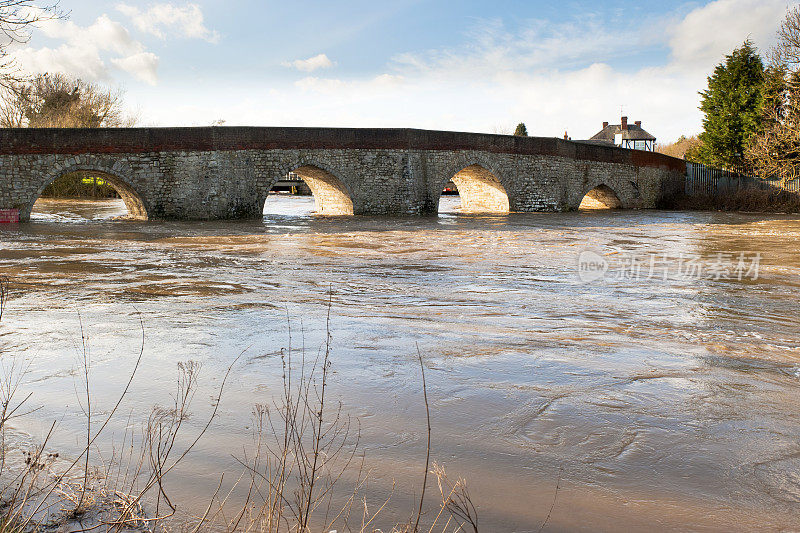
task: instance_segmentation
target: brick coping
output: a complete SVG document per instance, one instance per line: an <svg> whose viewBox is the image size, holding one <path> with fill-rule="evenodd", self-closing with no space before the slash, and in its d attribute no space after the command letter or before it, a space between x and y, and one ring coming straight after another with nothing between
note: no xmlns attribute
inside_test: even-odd
<svg viewBox="0 0 800 533"><path fill-rule="evenodd" d="M469 150L520 155L546 155L580 160L627 164L644 167L665 168L685 172L685 161L661 154L545 137L522 137L478 133L408 129L364 128L232 127L99 128L86 129L68 128L0 128L0 155L51 154L86 154L145 153L191 151L224 151L290 149L381 149L423 151L465 151Z"/></svg>

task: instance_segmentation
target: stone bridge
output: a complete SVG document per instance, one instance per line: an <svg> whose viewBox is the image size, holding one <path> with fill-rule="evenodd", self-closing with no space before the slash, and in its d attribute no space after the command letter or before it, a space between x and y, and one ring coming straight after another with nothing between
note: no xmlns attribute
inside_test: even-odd
<svg viewBox="0 0 800 533"><path fill-rule="evenodd" d="M145 219L231 219L260 217L271 186L292 171L302 177L313 191L318 214L419 215L436 214L443 187L452 179L459 191L464 211L493 213L576 210L586 196L609 207L650 208L683 187L686 169L683 161L658 154L556 139L407 129L286 128L257 127L200 127L190 128L48 129L0 129L0 209L18 209L20 221L28 221L34 204L48 184L62 176L78 171L96 171L115 187L126 204L130 217Z"/></svg>

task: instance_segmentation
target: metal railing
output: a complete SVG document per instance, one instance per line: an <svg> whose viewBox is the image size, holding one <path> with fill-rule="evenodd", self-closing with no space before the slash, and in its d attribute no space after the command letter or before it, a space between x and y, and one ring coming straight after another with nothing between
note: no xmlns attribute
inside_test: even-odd
<svg viewBox="0 0 800 533"><path fill-rule="evenodd" d="M702 195L707 196L714 196L732 194L740 190L751 189L759 189L763 190L774 189L781 189L789 192L800 193L800 179L796 179L786 182L782 180L767 180L730 171L709 167L703 164L687 162L687 171L685 191L687 195L692 196Z"/></svg>

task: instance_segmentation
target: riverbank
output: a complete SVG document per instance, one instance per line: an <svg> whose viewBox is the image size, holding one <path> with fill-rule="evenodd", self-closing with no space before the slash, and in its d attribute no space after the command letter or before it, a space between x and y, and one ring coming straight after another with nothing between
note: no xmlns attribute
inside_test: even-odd
<svg viewBox="0 0 800 533"><path fill-rule="evenodd" d="M780 213L789 213L793 214L800 213L800 194L776 189L742 189L730 194L710 195L680 195L659 207L666 209L696 211L700 210L715 211L741 212Z"/></svg>

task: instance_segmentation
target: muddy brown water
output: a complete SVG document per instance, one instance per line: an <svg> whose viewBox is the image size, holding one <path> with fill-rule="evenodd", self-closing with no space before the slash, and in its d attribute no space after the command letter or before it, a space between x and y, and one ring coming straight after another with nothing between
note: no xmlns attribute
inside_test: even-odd
<svg viewBox="0 0 800 533"><path fill-rule="evenodd" d="M57 420L52 446L67 456L79 449L85 422L77 396L80 322L90 341L93 394L98 413L108 409L125 383L140 347L139 313L145 324L144 360L132 390L101 444L119 443L121 433L142 423L154 403L169 404L179 361L195 360L203 366L184 443L203 425L224 370L241 353L212 428L171 480L170 488L185 512L202 513L222 473L240 471L236 461L252 441L252 408L281 390L280 349L287 347L290 324L294 346L315 355L324 343L330 295L333 375L330 393L361 426L361 445L370 471L369 496L376 503L394 489L385 524L412 514L425 458L425 423L417 345L425 360L433 429L432 458L468 481L484 531L537 531L553 506L546 531L713 531L796 530L800 521L800 219L796 216L694 212L632 211L467 216L456 212L457 198L443 198L444 213L430 218L314 217L311 198L270 198L264 220L239 222L139 222L112 220L125 212L121 202L40 201L29 224L0 226L0 274L13 279L13 288L0 331L4 359L23 355L30 364L24 387L40 410L15 422L16 441L36 443ZM690 257L709 269L721 252L727 258L760 254L758 276L622 275L628 258L656 256L676 265ZM610 262L602 279L582 281L577 257L588 248Z"/></svg>

